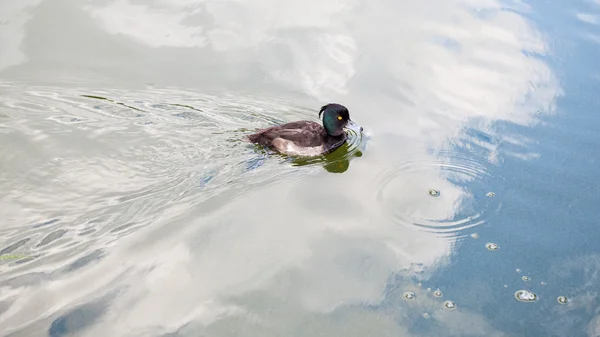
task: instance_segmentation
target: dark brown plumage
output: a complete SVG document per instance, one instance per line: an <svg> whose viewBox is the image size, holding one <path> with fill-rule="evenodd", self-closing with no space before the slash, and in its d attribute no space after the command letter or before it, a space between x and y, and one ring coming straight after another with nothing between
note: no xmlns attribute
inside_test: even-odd
<svg viewBox="0 0 600 337"><path fill-rule="evenodd" d="M355 125L350 119L348 111L344 106L337 104L329 104L323 106L319 114L323 113L323 126L317 123L310 121L296 121L264 129L252 134L247 137L249 141L255 144L261 145L284 154L306 156L314 156L324 154L333 151L344 143L347 138L344 128L350 124Z"/></svg>

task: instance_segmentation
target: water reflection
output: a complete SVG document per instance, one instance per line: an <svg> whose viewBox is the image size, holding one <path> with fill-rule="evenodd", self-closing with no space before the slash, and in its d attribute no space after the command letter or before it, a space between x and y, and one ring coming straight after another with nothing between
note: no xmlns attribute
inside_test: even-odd
<svg viewBox="0 0 600 337"><path fill-rule="evenodd" d="M317 165L322 165L325 170L331 173L342 173L348 170L351 160L356 157L362 157L362 150L364 150L366 146L366 141L361 134L356 134L355 132L349 131L349 138L347 141L334 151L325 155L316 157L292 157L290 161L294 166Z"/></svg>
<svg viewBox="0 0 600 337"><path fill-rule="evenodd" d="M2 52L0 52L0 72L9 67L21 64L28 59L22 48L22 44L25 37L25 26L31 18L31 14L29 13L28 9L39 4L43 0L26 0L17 2L6 2L1 4L0 21L3 25L0 25L0 41L2 41Z"/></svg>
<svg viewBox="0 0 600 337"><path fill-rule="evenodd" d="M488 198L486 192L491 180L496 178L486 172L487 168L483 159L456 151L445 153L440 153L437 159L429 157L406 160L381 172L378 179L377 198L383 209L382 212L389 214L390 220L401 225L407 225L419 230L452 236L466 235L466 230L484 224L489 212L499 212L501 204L498 198ZM401 189L406 193L397 193Z"/></svg>
<svg viewBox="0 0 600 337"><path fill-rule="evenodd" d="M0 64L5 79L63 83L45 87L9 83L2 87L2 143L20 151L4 151L0 167L9 179L3 180L0 213L8 223L1 229L3 250L37 256L23 264L3 264L0 330L19 335L63 335L74 331L86 336L137 335L231 335L340 334L419 335L503 335L473 303L486 294L486 289L469 294L444 291L444 301L417 286L451 263L463 238L500 210L504 195L497 168L505 155L530 160L537 154L523 152L528 139L494 131L497 121L532 126L540 115L553 112L556 96L562 93L549 67L536 55L548 52L546 44L533 24L515 11L505 11L497 0L474 4L431 0L415 3L383 1L323 2L156 1L142 4L125 0L79 3L63 0L15 10L32 16L27 27L11 19L0 37L5 42L5 31L23 38L17 43L1 44L8 55L28 54ZM352 143L316 161L261 156L237 140L249 129L311 117L321 102L339 101L350 107L369 135L369 149ZM413 301L403 300L406 291L414 293ZM428 192L431 188L441 192L435 199ZM345 174L323 174L322 169Z"/></svg>

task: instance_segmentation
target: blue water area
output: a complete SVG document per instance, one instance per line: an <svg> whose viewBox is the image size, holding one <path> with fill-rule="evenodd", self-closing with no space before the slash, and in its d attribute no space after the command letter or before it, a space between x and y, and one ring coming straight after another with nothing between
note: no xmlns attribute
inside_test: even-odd
<svg viewBox="0 0 600 337"><path fill-rule="evenodd" d="M535 126L520 126L509 123L497 123L494 127L497 134L519 135L531 141L518 147L523 151L536 154L535 158L524 160L519 157L504 154L502 166L487 165L488 173L504 179L490 182L489 190L503 190L494 197L502 198L502 209L487 219L487 223L477 229L478 239L464 239L457 249L450 266L438 269L424 286L435 288L441 286L450 298L468 298L462 306L482 314L498 330L514 336L590 336L594 328L590 326L600 307L600 285L596 271L599 265L600 220L600 191L597 179L600 175L598 150L600 118L599 111L600 74L597 65L600 54L600 41L592 41L586 32L598 34L600 30L596 24L585 23L575 18L573 11L593 9L597 18L598 8L593 2L553 2L531 1L532 11L520 14L533 21L548 38L553 51L546 55L530 55L546 61L558 76L564 93L557 101L557 113L543 118L543 123ZM514 300L515 289L527 289L539 296L535 303L524 303ZM569 307L561 306L556 300L560 296L583 301L581 297L591 296L589 301ZM501 247L493 252L484 248L489 240ZM514 144L501 144L501 149L511 153L516 149Z"/></svg>

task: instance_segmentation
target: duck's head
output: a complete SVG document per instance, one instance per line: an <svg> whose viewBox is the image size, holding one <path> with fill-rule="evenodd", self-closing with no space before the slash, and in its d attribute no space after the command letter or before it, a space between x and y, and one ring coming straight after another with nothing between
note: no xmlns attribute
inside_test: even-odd
<svg viewBox="0 0 600 337"><path fill-rule="evenodd" d="M363 128L355 123L350 118L348 109L342 105L334 103L330 103L322 107L319 113L319 118L323 113L323 125L328 135L333 136L340 136L344 134L344 128L350 128L362 132Z"/></svg>

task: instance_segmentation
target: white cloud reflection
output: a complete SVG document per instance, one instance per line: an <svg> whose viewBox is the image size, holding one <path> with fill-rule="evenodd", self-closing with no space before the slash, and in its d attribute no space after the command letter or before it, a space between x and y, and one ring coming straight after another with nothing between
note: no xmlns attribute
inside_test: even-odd
<svg viewBox="0 0 600 337"><path fill-rule="evenodd" d="M555 97L558 93L557 83L548 67L530 54L549 52L538 32L521 16L501 9L497 1L470 3L429 1L409 4L382 1L360 2L309 2L295 1L283 3L275 1L184 1L134 5L126 0L118 0L107 5L91 4L87 7L90 13L107 32L127 36L152 47L196 47L217 52L230 61L243 54L242 64L221 64L224 72L252 64L268 74L267 79L308 94L322 101L341 100L352 106L360 118L373 108L394 113L395 117L369 121L374 130L392 132L405 125L415 132L426 132L439 128L442 120L446 129L462 125L467 118L482 117L528 125L539 111L552 111ZM400 96L406 96L409 102L397 101Z"/></svg>
<svg viewBox="0 0 600 337"><path fill-rule="evenodd" d="M585 13L577 13L576 16L580 21L591 24L595 24L594 25L598 23L598 19L596 15Z"/></svg>
<svg viewBox="0 0 600 337"><path fill-rule="evenodd" d="M25 0L21 1L6 1L0 4L0 40L2 44L0 52L0 71L8 67L20 64L26 60L26 55L21 49L23 40L25 36L25 25L32 16L28 12L30 8L38 4L43 0Z"/></svg>
<svg viewBox="0 0 600 337"><path fill-rule="evenodd" d="M102 27L111 34L123 34L152 47L201 47L205 45L206 40L202 33L202 27L196 26L187 26L182 24L183 20L190 15L195 14L196 10L188 11L185 6L178 6L175 2L169 6L157 6L157 8L150 8L145 4L133 4L127 0L113 1L108 5L90 10L92 17L100 21Z"/></svg>

